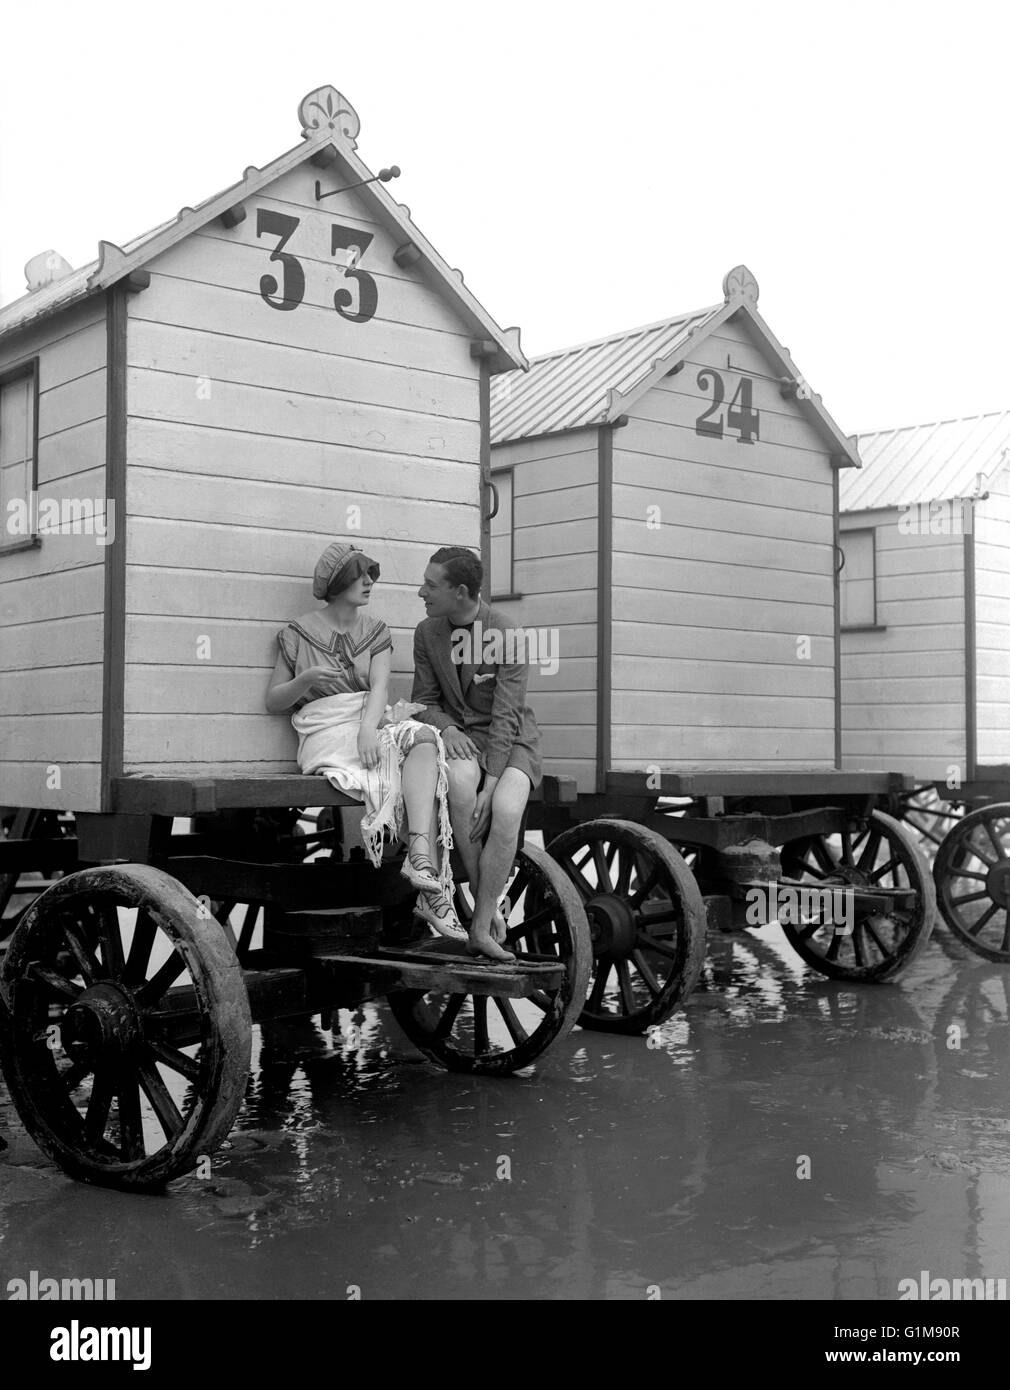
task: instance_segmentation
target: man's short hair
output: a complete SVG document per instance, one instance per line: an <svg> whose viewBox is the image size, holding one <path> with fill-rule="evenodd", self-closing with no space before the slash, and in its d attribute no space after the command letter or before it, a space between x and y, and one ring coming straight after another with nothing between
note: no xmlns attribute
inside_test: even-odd
<svg viewBox="0 0 1010 1390"><path fill-rule="evenodd" d="M483 567L480 558L467 548L459 546L448 546L441 548L430 557L430 563L440 564L444 569L447 581L452 587L465 586L471 598L478 598L483 579Z"/></svg>

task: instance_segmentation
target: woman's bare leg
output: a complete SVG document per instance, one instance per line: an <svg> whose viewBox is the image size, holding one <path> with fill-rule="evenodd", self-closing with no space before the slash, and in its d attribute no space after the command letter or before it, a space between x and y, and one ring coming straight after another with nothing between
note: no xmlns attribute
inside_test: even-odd
<svg viewBox="0 0 1010 1390"><path fill-rule="evenodd" d="M425 729L417 733L411 747L406 754L401 771L401 786L409 835L408 850L412 863L419 869L431 867L437 871L437 838L432 833L438 771L434 733Z"/></svg>

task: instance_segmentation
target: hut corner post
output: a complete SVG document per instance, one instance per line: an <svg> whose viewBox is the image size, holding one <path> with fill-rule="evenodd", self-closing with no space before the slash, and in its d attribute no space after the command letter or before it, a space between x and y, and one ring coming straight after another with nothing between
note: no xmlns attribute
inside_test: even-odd
<svg viewBox="0 0 1010 1390"><path fill-rule="evenodd" d="M977 723L976 602L976 562L974 525L966 530L963 539L964 632L965 690L965 731L966 765L963 779L970 782L977 776Z"/></svg>
<svg viewBox="0 0 1010 1390"><path fill-rule="evenodd" d="M842 553L840 538L840 480L839 469L836 464L832 469L833 545L832 556L834 611L833 649L834 653L833 691L834 699L834 763L836 771L843 767L842 710L842 675L841 670L842 652L840 611L841 595L841 571L839 563Z"/></svg>
<svg viewBox="0 0 1010 1390"><path fill-rule="evenodd" d="M114 541L105 550L103 660L103 697L101 759L101 811L112 812L115 779L122 775L124 732L126 535L127 406L126 401L127 287L122 283L112 286L106 293L107 374L106 393L106 464L105 487L107 509L113 509Z"/></svg>
<svg viewBox="0 0 1010 1390"><path fill-rule="evenodd" d="M597 479L598 497L596 641L596 792L603 795L606 791L611 759L612 606L613 540L613 440L614 424L603 424L597 430Z"/></svg>
<svg viewBox="0 0 1010 1390"><path fill-rule="evenodd" d="M479 405L480 425L479 488L480 510L480 555L485 577L485 594L489 597L492 591L490 542L491 520L491 447L490 437L491 421L491 361L487 355L475 351L473 355L478 356L479 366Z"/></svg>

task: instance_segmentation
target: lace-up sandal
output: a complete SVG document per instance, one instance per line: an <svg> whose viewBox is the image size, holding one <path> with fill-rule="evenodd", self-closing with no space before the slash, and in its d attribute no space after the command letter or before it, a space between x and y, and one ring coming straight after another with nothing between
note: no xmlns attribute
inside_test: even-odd
<svg viewBox="0 0 1010 1390"><path fill-rule="evenodd" d="M415 914L441 935L464 943L468 941L468 933L460 923L448 896L436 886L437 892L420 892L414 907Z"/></svg>
<svg viewBox="0 0 1010 1390"><path fill-rule="evenodd" d="M418 853L419 866L412 862L410 849L399 872L412 886L422 892L440 892L440 884L433 864L428 853ZM417 838L428 844L428 836L420 832L410 832L409 839L411 843Z"/></svg>

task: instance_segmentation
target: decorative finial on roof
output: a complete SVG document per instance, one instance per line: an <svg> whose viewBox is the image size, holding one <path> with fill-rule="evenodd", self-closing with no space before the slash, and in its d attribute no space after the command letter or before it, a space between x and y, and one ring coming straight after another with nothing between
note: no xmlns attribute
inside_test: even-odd
<svg viewBox="0 0 1010 1390"><path fill-rule="evenodd" d="M331 85L326 85L309 92L300 102L298 112L304 139L325 133L336 134L348 140L355 148L357 135L360 129L360 121L356 112L344 96Z"/></svg>
<svg viewBox="0 0 1010 1390"><path fill-rule="evenodd" d="M723 279L723 288L724 296L727 302L734 298L743 300L753 305L757 304L759 293L759 287L755 275L744 265L738 265L729 271Z"/></svg>

